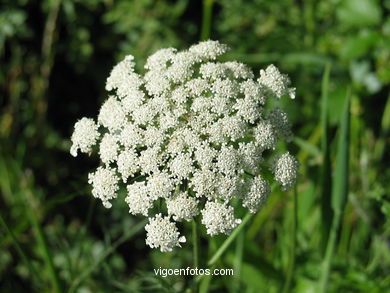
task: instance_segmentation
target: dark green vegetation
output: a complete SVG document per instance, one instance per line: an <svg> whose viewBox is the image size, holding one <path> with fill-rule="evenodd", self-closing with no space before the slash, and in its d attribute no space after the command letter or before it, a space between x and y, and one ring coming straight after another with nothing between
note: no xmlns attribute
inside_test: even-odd
<svg viewBox="0 0 390 293"><path fill-rule="evenodd" d="M203 292L390 292L390 172L389 166L390 108L390 0L293 0L165 1L140 0L136 1L4 0L0 7L0 191L0 292L183 292L197 287ZM242 61L257 69L274 62L283 72L288 73L297 89L297 100L284 102L296 135L293 147L301 165L301 176L295 192L284 193L275 187L267 205L228 238L223 236L208 240L201 229L199 267L235 268L236 276L211 278L155 277L153 268L185 268L192 265L192 242L168 255L145 247L143 221L128 214L126 203L118 201L107 211L91 196L86 174L99 163L95 157L72 158L68 153L73 123L83 116L96 117L99 105L105 98L104 83L112 66L126 54L134 55L141 71L145 57L159 48L171 46L182 48L210 36L233 47L226 59ZM191 240L191 224L183 227Z"/></svg>

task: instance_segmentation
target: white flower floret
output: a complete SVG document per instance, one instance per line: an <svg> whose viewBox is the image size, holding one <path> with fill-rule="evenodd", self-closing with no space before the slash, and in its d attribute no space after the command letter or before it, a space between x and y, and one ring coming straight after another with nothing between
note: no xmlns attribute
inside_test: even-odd
<svg viewBox="0 0 390 293"><path fill-rule="evenodd" d="M171 88L171 84L169 80L166 76L166 69L156 69L158 70L154 70L148 71L145 75L145 87L147 91L150 95L155 95L157 96L162 94L166 92Z"/></svg>
<svg viewBox="0 0 390 293"><path fill-rule="evenodd" d="M273 165L273 170L276 181L281 185L283 190L286 190L294 185L295 185L298 175L298 170L299 164L297 160L291 155L287 152L276 159Z"/></svg>
<svg viewBox="0 0 390 293"><path fill-rule="evenodd" d="M129 76L133 73L134 69L135 63L133 62L134 58L132 55L128 55L120 62L116 65L115 65L106 81L106 90L111 91L111 90L120 88L124 83L126 84L129 80Z"/></svg>
<svg viewBox="0 0 390 293"><path fill-rule="evenodd" d="M237 168L239 164L239 156L237 150L232 147L234 146L224 146L223 144L220 151L218 156L216 165L220 171L226 175L234 175L235 173L238 169Z"/></svg>
<svg viewBox="0 0 390 293"><path fill-rule="evenodd" d="M153 172L158 172L158 167L160 166L162 158L160 154L160 149L157 147L151 147L141 152L139 158L139 165L141 170L141 174L149 174Z"/></svg>
<svg viewBox="0 0 390 293"><path fill-rule="evenodd" d="M132 176L138 171L139 167L138 161L138 157L134 149L126 149L120 153L117 159L118 172L120 173L124 182L127 182L128 177Z"/></svg>
<svg viewBox="0 0 390 293"><path fill-rule="evenodd" d="M213 160L216 158L217 154L217 150L211 147L210 146L208 142L204 142L194 151L195 159L200 167L203 169L211 169L213 166Z"/></svg>
<svg viewBox="0 0 390 293"><path fill-rule="evenodd" d="M193 96L200 96L209 90L209 84L205 79L199 78L195 78L190 80L185 84L185 86L189 94Z"/></svg>
<svg viewBox="0 0 390 293"><path fill-rule="evenodd" d="M224 65L229 69L232 74L233 78L240 79L245 79L252 78L255 76L254 75L251 69L246 65L242 63L240 63L236 61L232 61L228 62L225 62Z"/></svg>
<svg viewBox="0 0 390 293"><path fill-rule="evenodd" d="M114 131L119 129L123 127L126 122L126 119L125 112L120 102L113 96L111 96L104 102L100 110L98 118L98 122L105 127L107 127L110 131Z"/></svg>
<svg viewBox="0 0 390 293"><path fill-rule="evenodd" d="M225 203L221 203L214 201L207 201L203 210L201 211L202 215L202 224L206 225L207 233L212 236L216 235L221 233L228 234L238 225L241 223L241 219L236 219L234 216L234 211L233 207L228 205Z"/></svg>
<svg viewBox="0 0 390 293"><path fill-rule="evenodd" d="M216 80L217 79L227 78L228 74L228 69L225 65L221 63L209 62L210 63L205 63L201 64L199 71L199 72L205 80L206 79Z"/></svg>
<svg viewBox="0 0 390 293"><path fill-rule="evenodd" d="M272 63L264 70L260 70L260 76L258 80L259 84L263 85L267 89L273 93L278 99L285 95L289 95L293 100L295 97L295 88L289 88L290 80L287 75L281 74L279 70Z"/></svg>
<svg viewBox="0 0 390 293"><path fill-rule="evenodd" d="M180 243L186 242L186 238L180 235L176 226L175 223L170 221L169 217L164 217L160 214L156 214L154 218L149 218L149 223L144 227L147 233L146 238L146 244L153 248L160 248L160 252L170 252L176 246L181 247Z"/></svg>
<svg viewBox="0 0 390 293"><path fill-rule="evenodd" d="M189 221L199 213L198 204L198 200L193 197L189 196L187 192L180 192L172 197L168 198L166 202L167 206L168 214L173 216L174 221L179 221L184 220Z"/></svg>
<svg viewBox="0 0 390 293"><path fill-rule="evenodd" d="M131 123L127 123L122 130L119 136L119 142L124 146L130 148L136 148L138 144L139 145L143 144L144 140L143 141L144 134L144 130L135 125Z"/></svg>
<svg viewBox="0 0 390 293"><path fill-rule="evenodd" d="M247 208L252 213L256 213L259 207L264 204L270 192L270 186L268 182L259 175L257 176L251 180L251 186L249 192L244 196L242 205Z"/></svg>
<svg viewBox="0 0 390 293"><path fill-rule="evenodd" d="M145 69L153 70L155 69L159 70L167 68L168 64L175 54L177 50L174 48L167 48L163 49L160 49L150 56L148 58L145 65Z"/></svg>
<svg viewBox="0 0 390 293"><path fill-rule="evenodd" d="M204 170L198 170L196 171L191 179L190 183L190 187L196 192L196 196L199 197L214 198L215 196L216 179L216 175L213 171L206 169L202 169Z"/></svg>
<svg viewBox="0 0 390 293"><path fill-rule="evenodd" d="M213 93L214 93L216 97L221 97L225 99L227 99L235 97L238 93L238 88L237 83L231 80L227 79L216 79L213 84L211 89Z"/></svg>
<svg viewBox="0 0 390 293"><path fill-rule="evenodd" d="M100 158L103 163L108 164L117 160L118 152L118 147L117 138L114 134L106 133L103 137L100 144L99 152Z"/></svg>
<svg viewBox="0 0 390 293"><path fill-rule="evenodd" d="M262 151L260 147L254 142L252 141L253 142L245 143L241 143L240 142L238 151L242 159L240 163L243 169L244 169L252 173L257 173L258 170L261 162L263 158L262 157Z"/></svg>
<svg viewBox="0 0 390 293"><path fill-rule="evenodd" d="M244 121L242 121L239 117L235 116L226 116L220 120L221 125L222 123L222 127L220 130L223 134L224 136L229 137L231 141L235 141L238 139L243 137L247 129Z"/></svg>
<svg viewBox="0 0 390 293"><path fill-rule="evenodd" d="M141 214L148 217L148 213L149 209L153 206L153 200L147 193L147 188L145 184L145 182L136 182L132 184L127 186L128 195L125 199L125 201L129 206L129 213L136 215Z"/></svg>
<svg viewBox="0 0 390 293"><path fill-rule="evenodd" d="M168 198L171 194L175 187L174 183L175 183L173 179L172 180L167 172L158 172L149 176L147 183L147 189L150 196L155 200L159 198Z"/></svg>
<svg viewBox="0 0 390 293"><path fill-rule="evenodd" d="M292 139L293 135L291 129L291 125L288 118L287 113L282 110L279 108L273 108L269 113L267 117L274 127L275 131L278 135L279 136L283 138L289 143Z"/></svg>
<svg viewBox="0 0 390 293"><path fill-rule="evenodd" d="M269 121L265 120L261 121L260 121L254 130L254 134L255 140L257 145L264 149L274 149L275 145L277 141L277 138L272 125Z"/></svg>
<svg viewBox="0 0 390 293"><path fill-rule="evenodd" d="M219 41L208 40L199 43L190 47L189 51L196 54L203 60L214 60L219 56L227 52L229 48L225 45L218 42Z"/></svg>
<svg viewBox="0 0 390 293"><path fill-rule="evenodd" d="M87 153L92 151L92 148L96 143L100 135L98 131L98 126L93 119L87 118L84 117L75 123L74 127L74 131L71 138L72 144L70 151L71 155L75 157L77 156L77 151L79 150L83 153Z"/></svg>
<svg viewBox="0 0 390 293"><path fill-rule="evenodd" d="M216 193L215 197L229 201L230 200L235 197L240 198L241 196L241 190L242 186L244 183L243 179L241 179L239 175L231 175L227 176L220 174L217 178L216 191Z"/></svg>
<svg viewBox="0 0 390 293"><path fill-rule="evenodd" d="M119 190L118 181L119 183L119 178L116 174L115 170L109 167L98 167L95 172L89 174L88 179L88 183L92 185L92 194L95 198L99 198L103 204L105 208L109 208L113 205L108 201L117 197L117 191Z"/></svg>
<svg viewBox="0 0 390 293"><path fill-rule="evenodd" d="M172 65L167 68L166 75L167 78L174 83L182 83L189 79L193 75L194 71L193 66L199 60L197 55L191 52L187 51L183 51L176 54L172 59Z"/></svg>
<svg viewBox="0 0 390 293"><path fill-rule="evenodd" d="M184 179L189 177L189 176L193 171L194 170L193 163L193 159L192 159L190 154L188 153L179 153L169 164L170 171L171 171L173 175L180 179Z"/></svg>
<svg viewBox="0 0 390 293"><path fill-rule="evenodd" d="M266 98L263 90L260 84L251 79L248 79L240 83L240 91L243 95L244 93L245 98L249 98L249 99L254 101L256 104L260 105L264 105L266 101Z"/></svg>

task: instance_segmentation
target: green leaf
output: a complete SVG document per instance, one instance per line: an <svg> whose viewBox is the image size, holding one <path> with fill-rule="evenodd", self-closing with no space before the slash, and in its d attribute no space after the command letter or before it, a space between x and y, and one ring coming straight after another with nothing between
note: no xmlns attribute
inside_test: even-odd
<svg viewBox="0 0 390 293"><path fill-rule="evenodd" d="M345 0L341 2L341 3L337 12L337 15L340 22L349 26L362 27L379 24L381 20L381 9L378 1L374 0Z"/></svg>
<svg viewBox="0 0 390 293"><path fill-rule="evenodd" d="M337 151L336 166L333 180L332 197L331 203L334 214L330 231L324 259L322 265L322 270L319 282L319 292L323 293L327 292L328 283L333 255L337 240L337 235L340 225L344 209L347 201L348 193L349 169L349 148L350 126L350 89L347 92L344 110L340 123L340 132Z"/></svg>
<svg viewBox="0 0 390 293"><path fill-rule="evenodd" d="M333 211L341 213L344 209L347 201L348 191L349 167L349 148L350 126L350 94L348 90L343 114L341 118L340 133L337 150L336 167L333 180L332 199L332 207Z"/></svg>
<svg viewBox="0 0 390 293"><path fill-rule="evenodd" d="M352 35L347 38L345 44L341 47L340 52L340 56L348 60L360 57L364 55L369 52L372 47L376 46L381 39L379 32L375 31L371 31L365 30L356 35Z"/></svg>
<svg viewBox="0 0 390 293"><path fill-rule="evenodd" d="M331 168L329 134L328 111L329 83L329 79L331 67L329 63L328 63L325 68L322 81L321 108L321 130L322 128L321 145L323 159L321 171L320 185L321 189L321 206L322 228L322 241L323 245L322 250L325 251L326 245L328 238L332 220L333 215L331 207Z"/></svg>

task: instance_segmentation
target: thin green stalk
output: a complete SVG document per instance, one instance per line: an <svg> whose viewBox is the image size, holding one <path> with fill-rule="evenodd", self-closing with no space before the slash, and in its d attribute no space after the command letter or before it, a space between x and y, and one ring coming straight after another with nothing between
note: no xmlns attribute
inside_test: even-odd
<svg viewBox="0 0 390 293"><path fill-rule="evenodd" d="M195 218L194 218L192 222L192 232L193 252L193 267L195 268L199 268L199 237L198 224ZM194 278L193 286L194 292L198 292L198 283Z"/></svg>
<svg viewBox="0 0 390 293"><path fill-rule="evenodd" d="M244 248L245 234L245 230L244 228L242 232L238 234L236 242L236 247L234 263L234 284L233 282L234 288L233 292L240 292L240 282L241 268L243 256Z"/></svg>
<svg viewBox="0 0 390 293"><path fill-rule="evenodd" d="M193 250L193 262L194 268L197 268L199 265L199 234L197 222L194 217L192 224L192 232Z"/></svg>
<svg viewBox="0 0 390 293"><path fill-rule="evenodd" d="M331 262L334 252L335 249L336 239L337 234L341 216L339 212L335 212L332 223L331 231L330 231L328 243L325 256L322 267L322 270L320 284L320 288L319 292L321 293L325 293L327 290L328 281L330 272Z"/></svg>
<svg viewBox="0 0 390 293"><path fill-rule="evenodd" d="M16 250L20 257L27 267L30 273L32 280L36 283L34 284L39 284L38 282L39 278L37 272L34 268L33 264L31 263L29 259L24 252L17 240L16 237L0 213L0 223L3 227L5 231L9 234L12 240L13 245L15 246Z"/></svg>
<svg viewBox="0 0 390 293"><path fill-rule="evenodd" d="M211 34L212 11L214 0L203 0L203 13L201 30L200 39L202 40L206 40L210 38Z"/></svg>
<svg viewBox="0 0 390 293"><path fill-rule="evenodd" d="M291 240L292 242L290 252L289 259L286 276L286 280L284 285L283 292L284 293L290 292L295 266L296 249L297 235L298 211L298 206L297 189L295 186L293 194L293 217L291 231Z"/></svg>
<svg viewBox="0 0 390 293"><path fill-rule="evenodd" d="M27 213L29 216L35 235L37 239L38 246L42 252L45 263L48 270L53 289L53 292L63 292L59 278L56 270L54 266L53 259L50 252L47 242L46 238L43 231L38 219L36 209L34 205L33 195L29 189L26 193L26 197L28 205L26 207Z"/></svg>
<svg viewBox="0 0 390 293"><path fill-rule="evenodd" d="M237 228L233 230L232 234L226 239L217 251L212 257L209 261L208 264L210 266L214 264L221 256L235 239L251 218L252 218L253 214L249 213L244 217L244 218L242 222Z"/></svg>
<svg viewBox="0 0 390 293"><path fill-rule="evenodd" d="M322 233L322 239L321 243L323 243L322 252L325 253L326 248L326 244L328 240L329 234L331 227L333 214L331 206L331 186L332 182L331 177L331 163L328 137L329 137L328 109L329 89L330 63L326 63L325 69L322 80L321 113L321 126L322 130L321 141L321 150L323 155L323 159L321 171L320 185L321 189L321 211Z"/></svg>

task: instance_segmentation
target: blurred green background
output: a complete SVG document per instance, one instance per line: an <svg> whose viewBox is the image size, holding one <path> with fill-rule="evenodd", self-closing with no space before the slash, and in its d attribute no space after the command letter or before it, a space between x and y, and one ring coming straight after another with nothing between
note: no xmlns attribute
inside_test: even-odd
<svg viewBox="0 0 390 293"><path fill-rule="evenodd" d="M0 6L0 214L0 292L192 292L196 281L201 292L319 292L390 292L390 158L389 154L390 110L390 0L234 0L174 1L140 0L136 1L92 0L2 0ZM178 276L165 278L155 276L153 268L184 268L192 264L191 243L166 255L146 247L142 219L130 216L125 203L117 202L107 211L91 195L87 180L87 173L98 165L98 158L85 156L75 159L69 155L70 137L74 122L83 116L96 117L99 107L106 96L104 85L112 66L127 54L134 55L140 72L147 56L162 47L184 48L209 37L228 44L232 49L224 59L244 61L257 70L273 63L290 76L297 91L297 100L283 102L293 124L296 138L289 147L301 163L296 207L293 192L285 193L275 189L267 204L233 240L215 264L219 268L235 268L235 276L206 278L195 281L189 277ZM210 241L202 234L201 245L202 267L207 267L207 262L226 239L223 235ZM350 103L350 119L344 112L347 98ZM191 227L184 227L189 239Z"/></svg>

